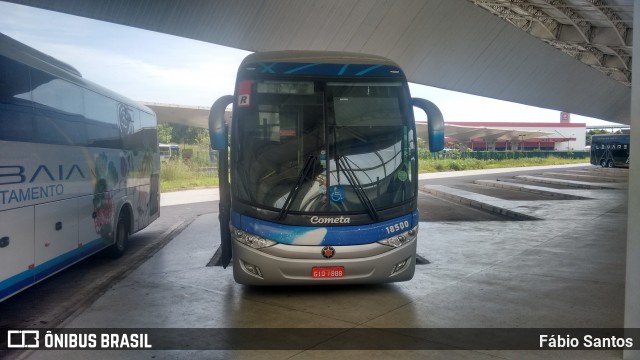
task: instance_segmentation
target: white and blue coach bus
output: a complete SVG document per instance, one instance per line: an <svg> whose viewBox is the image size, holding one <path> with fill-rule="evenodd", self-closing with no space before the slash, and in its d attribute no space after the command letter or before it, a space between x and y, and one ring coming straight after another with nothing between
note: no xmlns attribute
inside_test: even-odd
<svg viewBox="0 0 640 360"><path fill-rule="evenodd" d="M122 255L129 235L147 226L159 216L159 157L155 114L149 109L86 80L72 67L8 37L0 33L0 301L94 253L106 248L114 256Z"/></svg>
<svg viewBox="0 0 640 360"><path fill-rule="evenodd" d="M213 150L219 150L221 245L213 262L225 267L233 260L233 275L238 283L254 285L383 283L410 280L414 275L418 224L417 199L418 184L416 138L413 107L421 108L428 114L430 151L441 151L444 141L444 123L439 109L425 99L411 99L405 74L397 64L382 57L349 53L285 51L258 53L247 56L239 68L234 96L225 96L217 100L211 109L209 123ZM233 103L230 137L224 119L225 108Z"/></svg>

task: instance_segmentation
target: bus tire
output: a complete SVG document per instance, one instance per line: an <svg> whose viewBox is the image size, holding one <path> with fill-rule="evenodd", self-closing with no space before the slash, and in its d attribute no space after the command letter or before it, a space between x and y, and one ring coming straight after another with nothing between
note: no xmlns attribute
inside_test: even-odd
<svg viewBox="0 0 640 360"><path fill-rule="evenodd" d="M603 168L607 166L607 164L606 160L601 160L600 164Z"/></svg>
<svg viewBox="0 0 640 360"><path fill-rule="evenodd" d="M127 245L129 234L128 225L127 227L128 222L125 215L121 212L117 222L116 229L114 235L114 243L107 249L109 257L114 258L119 258L125 253Z"/></svg>
<svg viewBox="0 0 640 360"><path fill-rule="evenodd" d="M612 168L614 167L614 164L612 160L609 160L607 163L607 167Z"/></svg>

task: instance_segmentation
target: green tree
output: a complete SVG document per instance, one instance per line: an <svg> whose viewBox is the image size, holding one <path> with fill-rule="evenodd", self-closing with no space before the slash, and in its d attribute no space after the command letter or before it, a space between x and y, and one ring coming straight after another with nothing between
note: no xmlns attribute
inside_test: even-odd
<svg viewBox="0 0 640 360"><path fill-rule="evenodd" d="M591 145L591 141L592 135L604 134L608 134L609 132L605 130L599 129L590 129L586 134L586 145L589 146Z"/></svg>
<svg viewBox="0 0 640 360"><path fill-rule="evenodd" d="M179 124L172 124L172 141L179 144L198 144L198 140L202 137L206 129L197 128Z"/></svg>
<svg viewBox="0 0 640 360"><path fill-rule="evenodd" d="M172 133L173 129L171 125L169 124L158 124L157 129L159 142L164 143L170 143L172 140Z"/></svg>
<svg viewBox="0 0 640 360"><path fill-rule="evenodd" d="M199 128L178 124L159 124L157 128L158 130L158 136L159 142L164 143L191 144L189 145L209 146L210 142L208 129Z"/></svg>
<svg viewBox="0 0 640 360"><path fill-rule="evenodd" d="M210 142L209 133L208 129L205 129L200 128L196 129L196 144L205 147L209 148L210 146Z"/></svg>
<svg viewBox="0 0 640 360"><path fill-rule="evenodd" d="M417 143L418 157L422 159L424 159L428 157L429 153L427 148L426 143L424 139L418 137L417 139Z"/></svg>

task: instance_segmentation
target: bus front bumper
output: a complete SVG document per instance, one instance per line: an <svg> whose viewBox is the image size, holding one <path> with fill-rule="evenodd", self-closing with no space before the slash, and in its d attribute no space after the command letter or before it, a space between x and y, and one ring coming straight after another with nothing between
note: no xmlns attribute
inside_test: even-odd
<svg viewBox="0 0 640 360"><path fill-rule="evenodd" d="M415 271L416 239L398 248L393 248L380 244L368 244L363 257L359 257L353 246L333 246L336 254L334 258L326 259L321 256L322 246L307 246L277 245L286 257L271 254L264 251L255 249L233 240L233 271L235 281L241 284L252 285L298 285L321 284L358 284L395 282L411 280ZM349 258L340 258L337 254L349 253ZM316 259L310 258L309 253L319 254ZM324 277L313 277L314 269L316 274ZM294 255L299 251L299 256Z"/></svg>

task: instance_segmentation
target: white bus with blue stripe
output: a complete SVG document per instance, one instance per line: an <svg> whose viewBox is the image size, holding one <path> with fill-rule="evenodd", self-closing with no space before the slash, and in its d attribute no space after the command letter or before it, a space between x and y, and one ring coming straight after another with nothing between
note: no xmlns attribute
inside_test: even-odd
<svg viewBox="0 0 640 360"><path fill-rule="evenodd" d="M145 227L159 216L159 159L155 113L148 108L86 80L72 67L8 37L0 33L0 301L105 248L115 257L122 255L129 235Z"/></svg>
<svg viewBox="0 0 640 360"><path fill-rule="evenodd" d="M417 198L418 182L414 105L428 114L430 151L443 149L444 139L442 115L435 105L423 99L412 99L403 70L392 61L378 56L333 52L285 51L250 54L240 65L234 96L223 96L213 105L210 115L210 132L213 148L219 151L221 246L214 261L225 267L233 260L234 279L240 284L265 285L348 283L382 283L410 280L414 275L418 226ZM223 112L229 104L234 104L229 136Z"/></svg>

